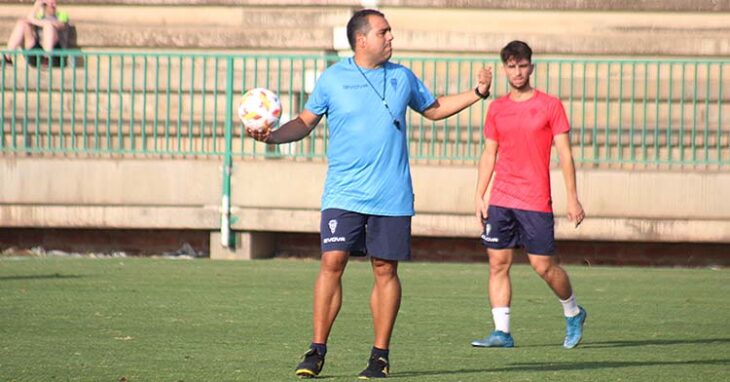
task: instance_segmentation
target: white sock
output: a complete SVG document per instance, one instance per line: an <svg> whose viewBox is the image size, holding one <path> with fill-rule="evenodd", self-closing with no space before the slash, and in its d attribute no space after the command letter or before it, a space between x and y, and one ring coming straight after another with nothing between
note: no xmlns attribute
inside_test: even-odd
<svg viewBox="0 0 730 382"><path fill-rule="evenodd" d="M495 330L501 331L506 333L510 333L510 307L500 307L492 309L493 320L495 325Z"/></svg>
<svg viewBox="0 0 730 382"><path fill-rule="evenodd" d="M567 300L559 300L562 305L564 312L565 317L573 317L579 314L579 308L573 293Z"/></svg>

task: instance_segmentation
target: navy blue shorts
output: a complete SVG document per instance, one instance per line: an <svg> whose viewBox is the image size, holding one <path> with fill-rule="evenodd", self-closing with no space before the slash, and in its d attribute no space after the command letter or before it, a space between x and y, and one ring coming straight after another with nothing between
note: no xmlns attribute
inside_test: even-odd
<svg viewBox="0 0 730 382"><path fill-rule="evenodd" d="M481 236L482 243L485 247L493 249L502 249L524 247L528 254L541 255L553 255L555 251L554 226L554 218L552 213L506 208L489 205L488 210L488 217L484 222L484 231Z"/></svg>
<svg viewBox="0 0 730 382"><path fill-rule="evenodd" d="M362 256L369 255L376 258L395 261L410 260L411 216L386 216L370 215L338 209L327 209L322 211L320 228L321 244L322 252L335 251L346 251L355 256Z"/></svg>

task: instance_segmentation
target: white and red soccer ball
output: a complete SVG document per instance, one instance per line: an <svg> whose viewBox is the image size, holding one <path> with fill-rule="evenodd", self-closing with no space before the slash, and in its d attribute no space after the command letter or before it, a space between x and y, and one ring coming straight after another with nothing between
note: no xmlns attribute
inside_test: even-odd
<svg viewBox="0 0 730 382"><path fill-rule="evenodd" d="M264 88L254 88L246 92L242 97L238 107L238 115L243 125L248 129L254 131L263 131L269 128L274 128L279 121L282 113L282 108L281 103L277 95L273 92Z"/></svg>

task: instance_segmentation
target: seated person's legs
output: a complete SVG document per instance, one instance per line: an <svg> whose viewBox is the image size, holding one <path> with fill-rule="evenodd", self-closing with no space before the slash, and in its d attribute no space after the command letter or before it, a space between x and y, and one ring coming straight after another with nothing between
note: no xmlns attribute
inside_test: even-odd
<svg viewBox="0 0 730 382"><path fill-rule="evenodd" d="M43 28L42 33L42 39L40 42L41 46L45 52L51 52L56 44L58 43L59 39L59 34L57 29L53 26L49 24L45 24Z"/></svg>
<svg viewBox="0 0 730 382"><path fill-rule="evenodd" d="M31 49L36 43L36 36L32 26L26 19L21 19L17 21L8 41L7 48L10 50L14 50L22 47L26 49ZM12 62L9 56L5 54L4 58L6 62Z"/></svg>

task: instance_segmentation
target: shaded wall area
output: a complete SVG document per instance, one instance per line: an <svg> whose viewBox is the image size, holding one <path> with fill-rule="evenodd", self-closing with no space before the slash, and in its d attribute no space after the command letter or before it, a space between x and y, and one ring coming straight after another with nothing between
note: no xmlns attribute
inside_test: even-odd
<svg viewBox="0 0 730 382"><path fill-rule="evenodd" d="M110 255L121 252L128 256L149 256L156 255L179 256L190 256L192 251L199 257L208 257L209 232L199 230L142 230L124 229L110 230L88 229L45 229L19 228L0 230L0 252L5 256L37 255L38 251L30 251L35 247L41 247L47 253L53 251L83 254ZM730 246L720 243L660 243L558 240L557 247L560 261L564 264L592 266L610 265L615 266L707 267L730 267ZM463 262L486 263L487 259L484 250L477 238L450 238L414 237L412 241L413 260L417 262ZM288 258L318 259L320 255L319 235L312 233L276 233L275 258ZM528 263L524 252L515 257L515 263Z"/></svg>

